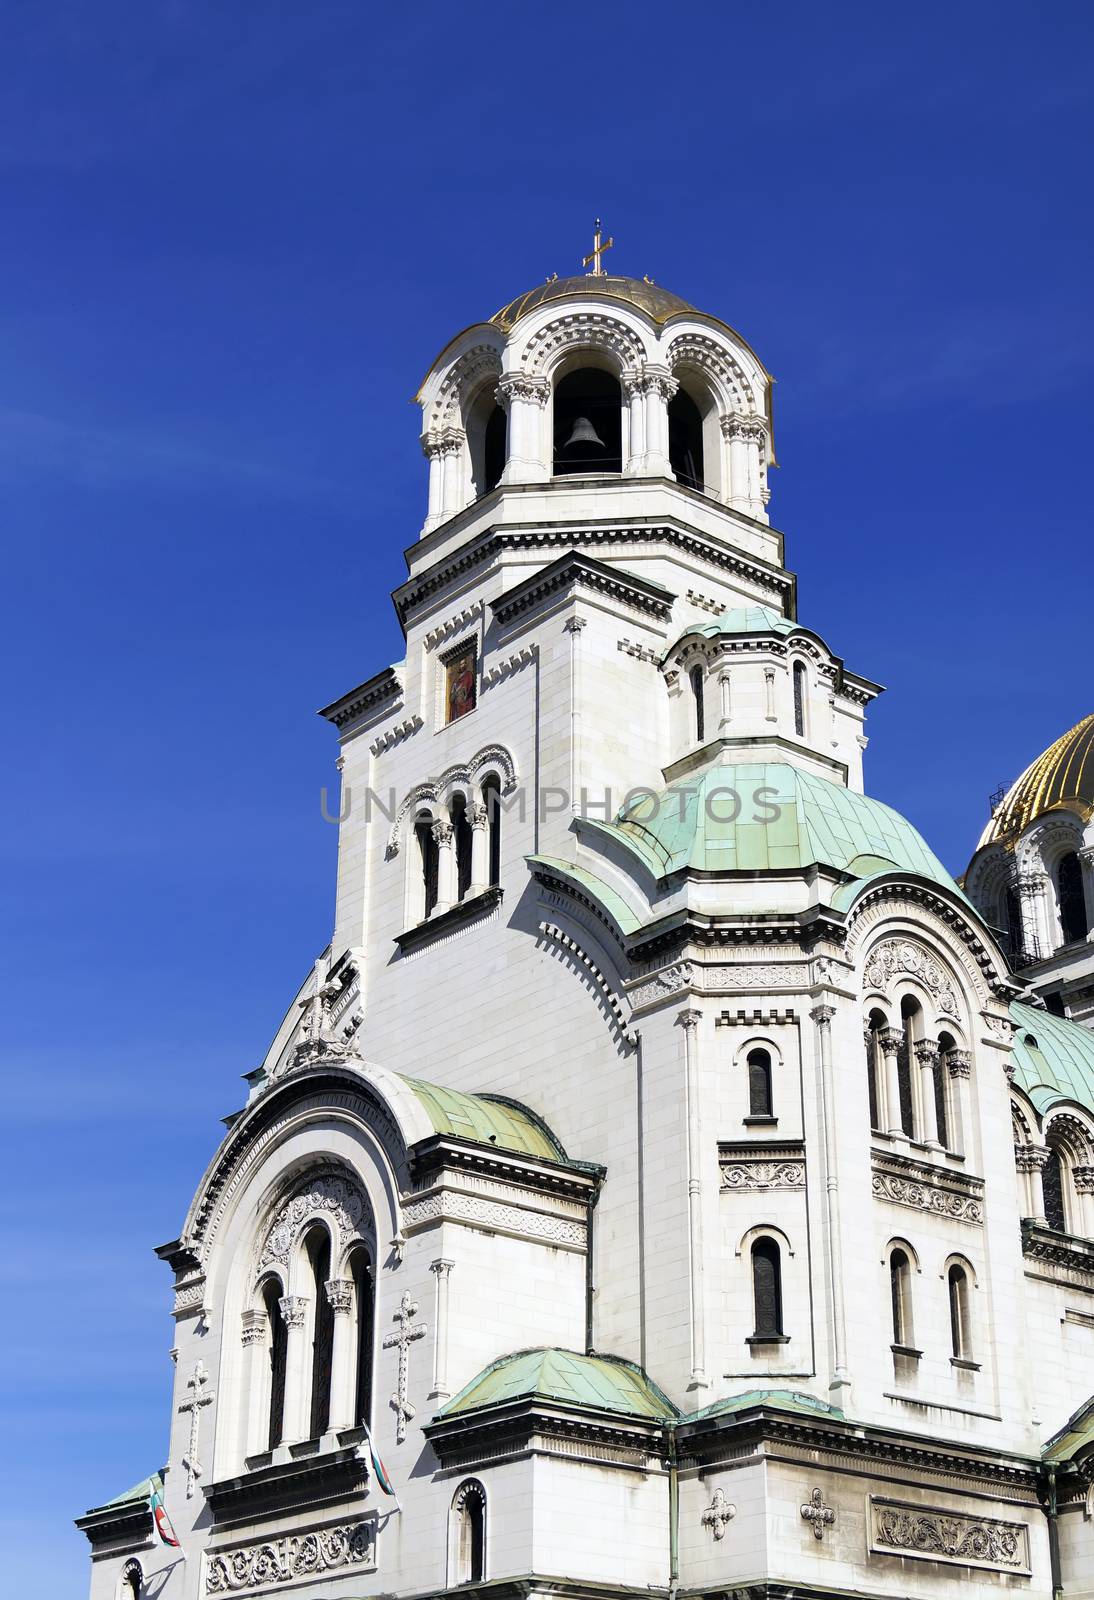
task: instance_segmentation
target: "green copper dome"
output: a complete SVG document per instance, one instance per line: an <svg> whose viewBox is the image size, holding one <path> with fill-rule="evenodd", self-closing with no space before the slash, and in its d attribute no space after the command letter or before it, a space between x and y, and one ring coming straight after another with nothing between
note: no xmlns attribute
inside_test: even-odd
<svg viewBox="0 0 1094 1600"><path fill-rule="evenodd" d="M658 880L685 869L709 873L799 872L819 864L860 879L893 869L925 877L959 894L953 879L909 821L883 803L785 763L715 765L677 781L656 797L641 796L609 825L599 825L624 842Z"/></svg>
<svg viewBox="0 0 1094 1600"><path fill-rule="evenodd" d="M1009 1009L1017 1029L1012 1047L1015 1084L1023 1090L1041 1115L1059 1103L1071 1100L1094 1112L1094 1032L1080 1024L1014 1001Z"/></svg>
<svg viewBox="0 0 1094 1600"><path fill-rule="evenodd" d="M663 1421L675 1416L675 1407L639 1366L623 1358L604 1354L588 1355L557 1348L540 1348L512 1353L495 1360L444 1406L438 1416L445 1419L505 1403L536 1400L547 1401L588 1410Z"/></svg>

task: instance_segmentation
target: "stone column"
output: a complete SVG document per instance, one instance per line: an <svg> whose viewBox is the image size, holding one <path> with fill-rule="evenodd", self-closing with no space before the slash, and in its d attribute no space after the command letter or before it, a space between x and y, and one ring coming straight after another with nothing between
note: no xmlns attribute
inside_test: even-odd
<svg viewBox="0 0 1094 1600"><path fill-rule="evenodd" d="M467 817L472 831L471 854L471 880L467 893L469 897L482 893L489 885L488 813L486 805L477 803L468 808Z"/></svg>
<svg viewBox="0 0 1094 1600"><path fill-rule="evenodd" d="M720 692L720 714L719 729L725 729L731 725L731 676L729 668L723 668L719 674L718 680Z"/></svg>
<svg viewBox="0 0 1094 1600"><path fill-rule="evenodd" d="M901 1123L898 1063L898 1053L903 1041L903 1032L894 1028L878 1029L877 1038L884 1057L885 1107L886 1130L891 1137L903 1140L907 1139Z"/></svg>
<svg viewBox="0 0 1094 1600"><path fill-rule="evenodd" d="M1023 872L1018 874L1017 885L1020 902L1023 932L1023 944L1029 955L1035 960L1042 960L1052 953L1055 941L1048 937L1046 910L1044 899L1044 892L1047 882L1043 874L1032 872Z"/></svg>
<svg viewBox="0 0 1094 1600"><path fill-rule="evenodd" d="M937 1150L942 1148L939 1138L936 1097L936 1071L938 1064L938 1048L934 1040L921 1040L914 1043L913 1050L919 1070L921 1129L923 1142L930 1148Z"/></svg>
<svg viewBox="0 0 1094 1600"><path fill-rule="evenodd" d="M429 1399L449 1398L451 1391L448 1385L447 1368L449 1277L455 1264L449 1259L439 1258L431 1263L430 1270L435 1274L435 1333L433 1379Z"/></svg>
<svg viewBox="0 0 1094 1600"><path fill-rule="evenodd" d="M702 1243L702 1188L700 1175L701 1143L698 1025L703 1014L695 1008L681 1011L677 1019L684 1032L685 1076L685 1099L687 1134L688 1229L690 1292L691 1370L691 1388L708 1387L705 1360L704 1265Z"/></svg>
<svg viewBox="0 0 1094 1600"><path fill-rule="evenodd" d="M333 1315L329 1428L335 1431L355 1426L358 1420L354 1415L356 1392L356 1328L353 1314L354 1300L354 1285L352 1280L332 1279L326 1281L324 1287Z"/></svg>
<svg viewBox="0 0 1094 1600"><path fill-rule="evenodd" d="M1078 1226L1072 1229L1086 1239L1094 1236L1094 1165L1076 1165L1071 1168L1071 1177L1075 1197Z"/></svg>
<svg viewBox="0 0 1094 1600"><path fill-rule="evenodd" d="M1094 941L1094 846L1087 846L1078 851L1082 874L1084 901L1088 931L1088 939Z"/></svg>
<svg viewBox="0 0 1094 1600"><path fill-rule="evenodd" d="M463 466L466 437L461 429L445 429L441 438L440 449L442 468L442 518L445 520L463 507L468 499L463 481Z"/></svg>
<svg viewBox="0 0 1094 1600"><path fill-rule="evenodd" d="M246 1399L244 1451L246 1458L267 1450L269 1435L269 1344L270 1330L266 1312L259 1310L247 1310L242 1315L243 1376Z"/></svg>
<svg viewBox="0 0 1094 1600"><path fill-rule="evenodd" d="M548 379L517 373L507 373L502 376L495 391L496 400L508 413L507 459L500 480L502 484L546 481L552 474L552 460L544 460L543 427L543 413L552 398Z"/></svg>
<svg viewBox="0 0 1094 1600"><path fill-rule="evenodd" d="M761 469L761 450L766 446L766 426L762 418L756 415L744 416L738 413L728 413L720 419L723 436L729 443L729 492L728 501L731 507L755 518L763 518L765 500Z"/></svg>
<svg viewBox="0 0 1094 1600"><path fill-rule="evenodd" d="M969 1050L951 1049L943 1059L953 1088L950 1101L950 1120L956 1124L950 1131L950 1148L966 1156L971 1155L971 1076L972 1054Z"/></svg>
<svg viewBox="0 0 1094 1600"><path fill-rule="evenodd" d="M286 1331L286 1343L283 1442L287 1444L305 1439L308 1434L305 1410L310 1365L307 1359L307 1319L308 1297L300 1295L286 1295L280 1299L279 1304Z"/></svg>
<svg viewBox="0 0 1094 1600"><path fill-rule="evenodd" d="M1028 1213L1031 1219L1044 1225L1046 1221L1043 1182L1043 1171L1048 1159L1049 1153L1047 1146L1019 1144L1015 1146L1015 1159L1017 1170L1025 1178Z"/></svg>
<svg viewBox="0 0 1094 1600"><path fill-rule="evenodd" d="M629 370L622 375L622 387L628 403L629 423L629 451L623 465L624 475L641 476L645 470L646 444L646 426L645 395L642 374L636 370Z"/></svg>
<svg viewBox="0 0 1094 1600"><path fill-rule="evenodd" d="M820 1107L823 1120L823 1147L828 1235L829 1294L831 1309L832 1346L832 1371L829 1387L835 1394L835 1403L842 1404L841 1396L851 1385L846 1363L846 1332L840 1213L835 1101L833 1078L831 1024L836 1012L830 1004L818 1004L812 1008L810 1015L815 1027L815 1043L820 1085Z"/></svg>
<svg viewBox="0 0 1094 1600"><path fill-rule="evenodd" d="M451 823L443 819L438 819L432 823L432 835L437 847L438 858L437 877L437 901L431 914L435 917L450 909L455 901L457 880L454 841L454 829Z"/></svg>
<svg viewBox="0 0 1094 1600"><path fill-rule="evenodd" d="M429 464L428 506L424 530L428 532L442 521L443 492L442 485L443 466L441 434L436 430L429 430L421 436L421 446Z"/></svg>
<svg viewBox="0 0 1094 1600"><path fill-rule="evenodd" d="M587 624L584 618L575 615L566 622L565 629L570 641L570 812L575 816L580 813L580 787L582 767L581 732L581 634Z"/></svg>
<svg viewBox="0 0 1094 1600"><path fill-rule="evenodd" d="M669 456L668 403L675 394L679 385L666 368L646 363L644 370L645 392L646 472L648 476L672 477Z"/></svg>

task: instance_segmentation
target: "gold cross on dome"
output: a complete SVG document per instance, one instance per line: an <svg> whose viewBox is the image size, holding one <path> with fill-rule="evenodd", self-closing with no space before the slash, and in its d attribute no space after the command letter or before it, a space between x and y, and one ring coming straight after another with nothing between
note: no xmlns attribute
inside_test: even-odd
<svg viewBox="0 0 1094 1600"><path fill-rule="evenodd" d="M595 222L593 252L583 258L582 265L587 268L592 262L593 268L591 275L596 276L605 275L601 262L602 253L613 247L614 239L609 237L607 241L602 241L602 223L598 217Z"/></svg>

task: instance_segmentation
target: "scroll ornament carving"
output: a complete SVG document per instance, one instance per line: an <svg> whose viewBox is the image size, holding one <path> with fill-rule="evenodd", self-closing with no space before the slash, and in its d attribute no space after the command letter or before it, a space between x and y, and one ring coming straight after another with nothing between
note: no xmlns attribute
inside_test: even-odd
<svg viewBox="0 0 1094 1600"><path fill-rule="evenodd" d="M958 1562L970 1562L1006 1569L1022 1568L1026 1565L1025 1526L1021 1524L891 1506L875 1507L875 1541L877 1545Z"/></svg>
<svg viewBox="0 0 1094 1600"><path fill-rule="evenodd" d="M375 1565L375 1524L370 1521L345 1524L264 1542L209 1556L205 1576L205 1593L222 1594L282 1583L348 1566L370 1568Z"/></svg>
<svg viewBox="0 0 1094 1600"><path fill-rule="evenodd" d="M902 973L915 977L934 995L939 1013L954 1017L959 1015L957 997L949 976L941 965L919 946L907 940L893 939L880 944L872 953L865 970L864 980L867 987L883 992L888 990L894 977Z"/></svg>
<svg viewBox="0 0 1094 1600"><path fill-rule="evenodd" d="M629 997L632 1007L636 1008L678 992L683 989L694 987L692 965L688 962L680 962L666 968L629 992Z"/></svg>
<svg viewBox="0 0 1094 1600"><path fill-rule="evenodd" d="M979 1225L984 1221L981 1200L885 1172L875 1172L872 1181L873 1192L876 1198L890 1201L949 1218Z"/></svg>
<svg viewBox="0 0 1094 1600"><path fill-rule="evenodd" d="M721 1189L734 1191L763 1190L774 1188L805 1188L805 1165L803 1161L785 1160L766 1161L746 1160L728 1160L721 1163Z"/></svg>
<svg viewBox="0 0 1094 1600"><path fill-rule="evenodd" d="M275 1263L285 1264L303 1223L317 1212L327 1213L337 1226L343 1246L359 1234L363 1218L367 1215L367 1204L360 1190L346 1179L336 1176L324 1176L317 1179L286 1203L278 1214L265 1243L259 1262L260 1271Z"/></svg>

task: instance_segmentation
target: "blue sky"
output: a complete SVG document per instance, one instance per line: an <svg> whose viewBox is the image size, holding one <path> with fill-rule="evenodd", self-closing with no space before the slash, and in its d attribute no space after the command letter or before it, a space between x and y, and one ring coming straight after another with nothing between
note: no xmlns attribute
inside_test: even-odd
<svg viewBox="0 0 1094 1600"><path fill-rule="evenodd" d="M389 594L424 514L425 474L409 395L447 337L553 272L577 271L596 212L615 236L614 269L651 277L739 327L775 373L779 457L771 510L800 581L800 612L856 669L889 685L871 717L867 788L911 817L953 870L962 869L985 816L987 794L1091 708L1089 451L1094 350L1089 169L1094 12L1085 4L649 6L327 3L8 0L0 16L0 497L7 577L3 925L8 983L0 1373L9 1477L0 1524L6 1579L62 1595L86 1591L86 1547L66 1519L126 1487L164 1459L170 1374L169 1276L151 1247L176 1235L198 1176L331 920L336 836L319 817L319 786L334 781L335 736L313 711L401 652Z"/></svg>

